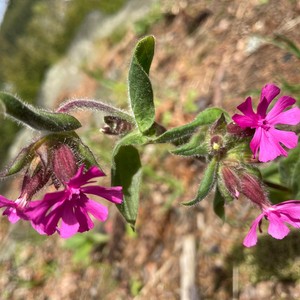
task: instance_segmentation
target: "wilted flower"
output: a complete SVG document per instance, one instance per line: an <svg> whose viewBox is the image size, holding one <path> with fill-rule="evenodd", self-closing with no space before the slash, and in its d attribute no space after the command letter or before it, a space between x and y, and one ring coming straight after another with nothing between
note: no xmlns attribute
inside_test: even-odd
<svg viewBox="0 0 300 300"><path fill-rule="evenodd" d="M297 107L284 111L288 107L295 104L296 100L288 96L284 96L279 99L271 110L267 114L267 109L274 98L280 93L280 89L276 86L272 84L267 84L262 90L259 104L257 108L257 114L253 110L251 97L248 97L245 101L237 107L244 115L235 114L231 119L242 128L249 128L256 129L253 138L250 143L250 146L255 158L258 153L259 161L264 162L272 160L281 155L287 156L286 151L281 144L290 149L291 149L297 146L298 138L294 132L277 130L275 126L280 124L293 125L297 125L300 121L300 109Z"/></svg>
<svg viewBox="0 0 300 300"><path fill-rule="evenodd" d="M89 214L101 221L105 221L108 214L107 208L101 204L93 200L88 198L87 194L92 194L106 199L114 203L120 204L122 201L122 187L115 187L107 188L95 185L85 185L96 182L91 180L97 177L106 176L100 169L94 166L84 173L84 166L81 166L73 177L67 182L65 182L65 190L46 194L42 200L32 202L25 215L32 221L33 227L41 234L51 235L57 231L62 238L68 238L72 236L77 232L84 232L93 228L94 224Z"/></svg>
<svg viewBox="0 0 300 300"><path fill-rule="evenodd" d="M256 245L257 241L257 226L261 232L261 227L262 218L265 217L269 222L268 233L273 237L277 239L282 239L287 236L290 230L285 223L286 223L296 228L300 228L300 201L294 200L290 200L274 205L265 206L262 210L263 212L254 220L248 233L243 242L244 246L249 247Z"/></svg>

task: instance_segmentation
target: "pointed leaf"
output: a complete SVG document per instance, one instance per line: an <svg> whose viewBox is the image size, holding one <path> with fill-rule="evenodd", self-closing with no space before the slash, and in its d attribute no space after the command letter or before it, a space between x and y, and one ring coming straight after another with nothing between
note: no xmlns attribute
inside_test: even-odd
<svg viewBox="0 0 300 300"><path fill-rule="evenodd" d="M91 150L90 151L89 147L82 143L80 139L79 142L77 146L77 149L83 161L83 162L87 169L88 169L93 166L96 166L100 168L101 169Z"/></svg>
<svg viewBox="0 0 300 300"><path fill-rule="evenodd" d="M24 103L22 101L11 95L0 91L0 103L3 103L5 113L12 118L34 129L42 131L58 132L74 130L82 126L77 119L70 115L62 113L54 113L46 111L41 109L35 108Z"/></svg>
<svg viewBox="0 0 300 300"><path fill-rule="evenodd" d="M208 155L209 150L208 146L205 142L205 138L206 132L201 132L199 133L194 135L189 142L180 146L175 149L170 151L172 153L176 155L189 156L204 156Z"/></svg>
<svg viewBox="0 0 300 300"><path fill-rule="evenodd" d="M300 192L300 142L297 147L297 148L291 150L289 153L288 157L285 158L281 160L279 164L279 168L280 178L283 183L290 188L295 196L299 194Z"/></svg>
<svg viewBox="0 0 300 300"><path fill-rule="evenodd" d="M191 206L196 204L205 198L209 193L214 186L214 185L216 181L216 174L218 167L218 162L213 158L211 162L208 165L204 173L204 175L199 187L197 195L195 199L189 202L187 202L181 203L186 206Z"/></svg>
<svg viewBox="0 0 300 300"><path fill-rule="evenodd" d="M134 131L123 137L116 145L113 151L112 158L111 177L112 175L112 185L122 185L124 198L122 204L117 206L119 210L127 222L134 228L137 216L139 197L139 187L142 173L140 160L138 150L132 145L142 145L148 142L148 138L144 136L138 131Z"/></svg>
<svg viewBox="0 0 300 300"><path fill-rule="evenodd" d="M10 165L11 166L7 167L5 171L1 172L0 173L0 179L4 179L4 178L15 174L19 172L29 163L33 156L32 149L34 147L28 146L30 147L23 148L15 159Z"/></svg>
<svg viewBox="0 0 300 300"><path fill-rule="evenodd" d="M155 111L153 99L153 95L152 86L148 75L149 75L150 66L153 58L154 52L155 41L153 36L147 36L138 42L135 48L132 59L129 71L128 79L129 89L129 95L131 107L138 127L142 133L146 133L150 129L154 122L155 115Z"/></svg>
<svg viewBox="0 0 300 300"><path fill-rule="evenodd" d="M198 114L197 116L191 123L171 129L167 131L154 140L157 143L162 143L173 142L177 140L179 140L187 136L188 136L192 135L195 130L200 126L207 125L214 123L222 114L222 112L225 116L229 115L221 109L219 108L208 108Z"/></svg>
<svg viewBox="0 0 300 300"><path fill-rule="evenodd" d="M214 211L218 217L220 217L224 222L225 218L225 208L224 210L225 201L221 193L220 192L218 187L217 186L214 199L213 206Z"/></svg>
<svg viewBox="0 0 300 300"><path fill-rule="evenodd" d="M117 205L117 207L125 219L131 226L134 229L138 211L139 199L139 191L142 172L140 159L139 154L136 148L130 145L124 146L122 145L115 148L113 155L112 174L112 186L122 186L123 190L123 200L122 204Z"/></svg>

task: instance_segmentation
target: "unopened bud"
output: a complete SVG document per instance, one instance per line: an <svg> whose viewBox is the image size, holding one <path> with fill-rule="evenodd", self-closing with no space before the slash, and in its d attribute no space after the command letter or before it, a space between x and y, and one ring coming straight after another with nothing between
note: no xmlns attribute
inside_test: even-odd
<svg viewBox="0 0 300 300"><path fill-rule="evenodd" d="M269 206L270 204L265 190L262 182L255 176L251 174L247 173L242 173L244 174L241 174L241 190L244 195L250 200L254 203L260 206L261 208L265 206Z"/></svg>
<svg viewBox="0 0 300 300"><path fill-rule="evenodd" d="M240 193L241 186L240 184L240 180L238 176L234 171L234 170L227 166L223 166L221 169L221 177L224 184L227 190L228 190L232 197L236 198L237 199L239 197Z"/></svg>
<svg viewBox="0 0 300 300"><path fill-rule="evenodd" d="M76 164L76 159L73 152L68 145L64 144L60 144L54 148L53 151L53 155L52 159L53 165L53 171L57 179L62 182L68 182L75 174L78 168Z"/></svg>
<svg viewBox="0 0 300 300"><path fill-rule="evenodd" d="M247 128L244 129L242 128L238 125L234 123L231 123L227 125L227 132L233 135L235 135L239 137L244 137L253 136L255 129Z"/></svg>
<svg viewBox="0 0 300 300"><path fill-rule="evenodd" d="M115 116L106 116L105 115L104 120L106 124L99 130L105 134L112 135L119 135L124 134L132 130L133 126L132 124L125 120Z"/></svg>
<svg viewBox="0 0 300 300"><path fill-rule="evenodd" d="M40 165L32 175L28 169L23 179L22 187L20 197L18 198L26 196L25 198L29 201L31 200L32 196L45 186L48 181L50 177L50 172L42 167Z"/></svg>

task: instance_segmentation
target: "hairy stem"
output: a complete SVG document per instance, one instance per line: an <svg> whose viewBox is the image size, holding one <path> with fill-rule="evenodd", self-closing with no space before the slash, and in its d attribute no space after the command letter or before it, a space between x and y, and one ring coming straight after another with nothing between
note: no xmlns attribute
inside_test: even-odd
<svg viewBox="0 0 300 300"><path fill-rule="evenodd" d="M133 124L135 123L134 120L133 116L130 115L112 106L99 101L94 100L76 99L63 103L57 110L57 112L62 113L68 113L72 111L85 109L88 110L97 110L111 115L116 116L129 122Z"/></svg>

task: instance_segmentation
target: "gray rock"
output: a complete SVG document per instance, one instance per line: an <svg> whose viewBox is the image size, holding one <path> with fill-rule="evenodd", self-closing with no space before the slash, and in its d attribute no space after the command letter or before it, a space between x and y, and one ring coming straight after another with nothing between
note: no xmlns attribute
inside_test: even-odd
<svg viewBox="0 0 300 300"><path fill-rule="evenodd" d="M122 26L123 27L144 17L150 10L155 0L131 0L118 12L111 16L106 16L97 11L93 12L88 15L86 19L80 27L76 36L70 46L65 57L63 58L51 68L48 71L39 93L38 100L39 105L49 108L53 107L59 96L73 90L81 82L85 75L85 74L82 70L82 65L88 60L92 60L97 50L97 43L109 35Z"/></svg>

